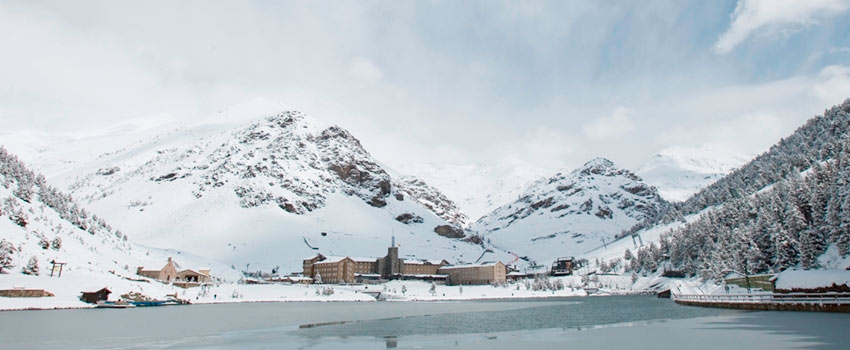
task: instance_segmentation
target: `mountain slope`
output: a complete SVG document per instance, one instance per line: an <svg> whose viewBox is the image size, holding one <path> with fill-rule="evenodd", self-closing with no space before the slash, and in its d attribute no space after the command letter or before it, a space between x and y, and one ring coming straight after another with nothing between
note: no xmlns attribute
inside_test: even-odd
<svg viewBox="0 0 850 350"><path fill-rule="evenodd" d="M547 263L560 256L574 256L603 244L603 240L610 242L616 235L640 221L658 216L672 208L656 191L631 172L618 168L609 160L598 158L588 162L582 167L567 174L559 173L548 179L535 182L517 201L501 207L481 218L473 226L474 230L480 232L495 246L510 250L519 255L526 255L541 263Z"/></svg>
<svg viewBox="0 0 850 350"><path fill-rule="evenodd" d="M102 273L108 270L122 269L125 264L133 265L137 261L130 257L133 247L122 232L113 228L102 219L88 212L80 206L69 196L48 185L42 176L35 174L14 156L0 146L0 198L3 202L0 206L0 216L9 220L0 220L0 238L6 243L2 253L10 260L5 268L6 272L19 272L28 265L30 258L34 258L43 271L47 271L49 261L54 260L68 262L68 269L95 269Z"/></svg>
<svg viewBox="0 0 850 350"><path fill-rule="evenodd" d="M735 168L745 163L752 158L734 153L706 146L699 147L670 147L660 151L640 167L635 173L647 183L656 187L661 195L668 201L679 202L683 201L695 193L726 175Z"/></svg>
<svg viewBox="0 0 850 350"><path fill-rule="evenodd" d="M731 270L753 273L776 272L788 269L846 269L850 263L850 195L848 184L850 175L850 99L808 121L791 135L781 140L768 151L704 189L683 203L676 204L686 216L686 223L667 220L645 221L631 229L636 233L650 239L627 261L623 261L625 247L631 248L631 242L619 241L618 253L604 252L594 253L609 262L609 266L619 259L626 271L650 273L663 265L689 275L698 275L708 278L721 279Z"/></svg>
<svg viewBox="0 0 850 350"><path fill-rule="evenodd" d="M446 225L461 226L466 219L452 202L424 183L406 178L394 177L377 162L348 131L337 126L327 126L299 112L285 112L230 131L194 138L188 129L180 142L143 146L103 157L72 180L71 190L113 222L119 223L143 244L185 250L220 259L236 265L268 269L278 265L288 272L300 270L301 259L318 251L329 255L382 256L394 233L403 247L401 254L446 258L455 261L472 261L482 253L484 247L437 235L435 228ZM404 217L420 218L405 223Z"/></svg>
<svg viewBox="0 0 850 350"><path fill-rule="evenodd" d="M781 140L767 151L718 181L703 189L683 203L677 204L683 214L693 214L711 206L722 204L731 200L748 196L765 187L790 177L816 164L835 157L840 146L850 132L850 98L841 104L826 110L822 116L816 116L808 121L791 135Z"/></svg>

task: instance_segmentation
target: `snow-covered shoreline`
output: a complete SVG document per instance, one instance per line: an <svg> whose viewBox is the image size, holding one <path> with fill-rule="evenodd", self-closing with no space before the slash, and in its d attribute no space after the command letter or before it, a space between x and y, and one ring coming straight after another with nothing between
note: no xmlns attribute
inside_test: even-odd
<svg viewBox="0 0 850 350"><path fill-rule="evenodd" d="M562 289L547 288L542 284L535 286L534 280L524 280L499 286L483 285L452 286L436 285L421 281L390 281L382 284L368 285L334 285L330 284L314 285L250 284L223 283L201 288L184 289L170 285L154 282L146 283L127 280L113 275L91 274L64 276L60 279L46 276L29 276L21 274L0 275L0 289L24 288L31 289L41 289L54 293L55 297L29 298L16 298L0 297L0 311L52 310L93 308L94 305L84 303L79 298L81 291L94 291L104 287L112 290L109 300L118 300L121 294L131 292L140 293L152 298L163 299L176 293L178 297L197 305L208 304L279 302L375 302L374 292L382 293L382 300L401 302L449 302L487 300L510 300L577 297L589 296L584 287L597 289L596 295L622 295L647 293L652 285L658 285L658 279L653 277L642 277L632 284L630 276L601 276L585 284L580 276L570 276L549 279L553 286L557 280L561 282Z"/></svg>

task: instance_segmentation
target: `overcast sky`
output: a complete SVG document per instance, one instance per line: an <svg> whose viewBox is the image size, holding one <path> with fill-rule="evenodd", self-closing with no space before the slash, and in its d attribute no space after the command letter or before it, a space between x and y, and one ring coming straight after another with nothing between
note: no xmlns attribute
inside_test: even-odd
<svg viewBox="0 0 850 350"><path fill-rule="evenodd" d="M633 169L662 147L710 144L744 153L761 152L816 114L850 96L850 0L672 1L555 1L551 2L441 1L290 1L163 1L0 1L0 121L5 129L65 133L95 129L128 120L201 120L236 105L286 106L351 130L378 159L394 166L416 163L487 163L517 158L547 169L572 168L597 155Z"/></svg>

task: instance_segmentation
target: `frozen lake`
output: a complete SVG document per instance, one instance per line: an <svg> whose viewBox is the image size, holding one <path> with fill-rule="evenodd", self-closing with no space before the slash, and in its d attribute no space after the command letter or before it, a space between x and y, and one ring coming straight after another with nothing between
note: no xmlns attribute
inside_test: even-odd
<svg viewBox="0 0 850 350"><path fill-rule="evenodd" d="M606 348L661 348L684 347L695 349L744 348L847 348L850 343L850 315L817 313L753 312L680 306L667 299L659 299L649 296L629 296L509 301L333 303L256 303L180 306L118 310L89 309L77 310L0 312L0 349L339 349L432 349L563 349L567 347Z"/></svg>

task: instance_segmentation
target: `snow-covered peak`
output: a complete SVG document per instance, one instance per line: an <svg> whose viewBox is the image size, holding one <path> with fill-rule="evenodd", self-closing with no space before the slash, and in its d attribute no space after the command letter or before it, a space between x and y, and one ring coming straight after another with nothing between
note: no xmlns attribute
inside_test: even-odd
<svg viewBox="0 0 850 350"><path fill-rule="evenodd" d="M75 171L73 177L64 179L75 194L110 220L118 223L143 244L199 252L230 263L258 263L283 266L287 269L300 267L299 257L318 247L323 254L352 255L379 255L395 232L411 249L410 253L463 260L481 255L482 246L439 236L448 226L457 231L469 220L446 196L417 178L394 176L375 160L356 137L342 127L325 124L300 112L286 111L216 132L223 124L210 127L202 125L173 130L165 137L153 137L146 143L109 152Z"/></svg>
<svg viewBox="0 0 850 350"><path fill-rule="evenodd" d="M669 207L652 186L642 182L637 176L627 170L618 168L613 162L603 158L595 158L569 173L561 172L551 177L536 182L527 188L516 201L500 207L478 220L471 228L485 235L495 246L509 249L520 255L526 255L540 262L547 262L559 256L578 255L603 244L603 240L610 242L618 234L643 220L653 218Z"/></svg>
<svg viewBox="0 0 850 350"><path fill-rule="evenodd" d="M582 169L594 170L599 171L604 171L609 169L616 168L613 162L605 158L600 157L596 157L586 162L582 167Z"/></svg>
<svg viewBox="0 0 850 350"><path fill-rule="evenodd" d="M752 158L750 157L720 148L707 145L697 147L688 147L676 146L667 148L660 151L640 167L636 173L648 183L656 187L664 198L671 201L683 201L693 194L729 173L735 168L744 164Z"/></svg>

